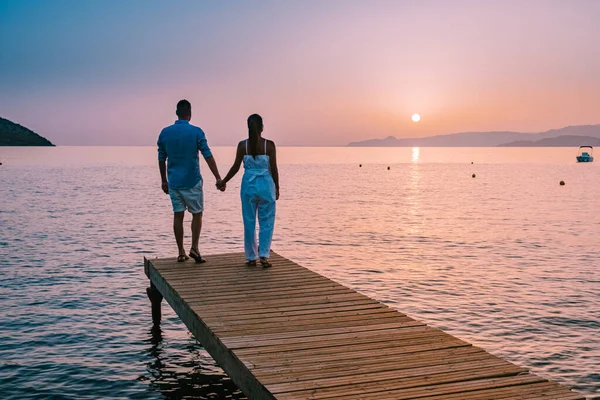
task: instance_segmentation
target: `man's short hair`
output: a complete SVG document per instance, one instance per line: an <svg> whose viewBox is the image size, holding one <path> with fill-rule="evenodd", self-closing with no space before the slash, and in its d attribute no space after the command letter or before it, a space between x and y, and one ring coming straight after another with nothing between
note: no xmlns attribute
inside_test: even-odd
<svg viewBox="0 0 600 400"><path fill-rule="evenodd" d="M188 101L184 99L185 100L180 100L177 104L176 115L180 118L191 116L191 103Z"/></svg>

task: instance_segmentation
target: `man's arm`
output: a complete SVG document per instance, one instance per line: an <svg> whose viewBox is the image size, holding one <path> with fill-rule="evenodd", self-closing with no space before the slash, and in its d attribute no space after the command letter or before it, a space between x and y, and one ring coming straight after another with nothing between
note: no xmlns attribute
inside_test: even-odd
<svg viewBox="0 0 600 400"><path fill-rule="evenodd" d="M166 162L164 161L159 161L159 167L161 178L162 184L161 182L162 190L167 194L169 193L167 177L166 168Z"/></svg>
<svg viewBox="0 0 600 400"><path fill-rule="evenodd" d="M206 161L211 171L215 177L217 185L218 184L220 184L221 180L221 179L216 162L213 156L212 155L208 157L205 157L205 161Z"/></svg>
<svg viewBox="0 0 600 400"><path fill-rule="evenodd" d="M162 189L167 195L169 192L168 188L167 171L166 166L167 154L164 145L161 140L160 135L157 143L158 149L159 170L161 177L161 183Z"/></svg>
<svg viewBox="0 0 600 400"><path fill-rule="evenodd" d="M218 184L220 185L221 179L216 162L208 145L208 143L204 133L199 127L197 142L197 147L205 159Z"/></svg>

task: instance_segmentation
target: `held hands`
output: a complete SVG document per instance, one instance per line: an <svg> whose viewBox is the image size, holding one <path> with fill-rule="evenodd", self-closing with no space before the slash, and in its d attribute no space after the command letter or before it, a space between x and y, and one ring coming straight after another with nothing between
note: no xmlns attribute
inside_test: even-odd
<svg viewBox="0 0 600 400"><path fill-rule="evenodd" d="M169 194L169 190L168 183L167 181L163 181L162 184L162 189L165 194Z"/></svg>
<svg viewBox="0 0 600 400"><path fill-rule="evenodd" d="M217 179L216 183L216 187L219 191L224 192L226 189L226 182L220 179ZM279 200L280 194L279 188L277 188L276 191L276 200ZM167 189L168 191L168 186Z"/></svg>
<svg viewBox="0 0 600 400"><path fill-rule="evenodd" d="M226 189L226 182L220 179L217 179L216 184L216 188L222 192L224 192Z"/></svg>

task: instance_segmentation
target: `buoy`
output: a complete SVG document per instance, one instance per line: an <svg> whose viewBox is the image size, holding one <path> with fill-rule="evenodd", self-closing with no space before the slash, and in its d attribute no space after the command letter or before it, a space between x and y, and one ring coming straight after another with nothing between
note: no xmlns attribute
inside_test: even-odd
<svg viewBox="0 0 600 400"><path fill-rule="evenodd" d="M475 178L476 176L476 174L472 174L472 178Z"/></svg>
<svg viewBox="0 0 600 400"><path fill-rule="evenodd" d="M390 167L388 165L387 169L390 170Z"/></svg>
<svg viewBox="0 0 600 400"><path fill-rule="evenodd" d="M560 181L560 185L563 186L565 185L565 182L564 181Z"/></svg>

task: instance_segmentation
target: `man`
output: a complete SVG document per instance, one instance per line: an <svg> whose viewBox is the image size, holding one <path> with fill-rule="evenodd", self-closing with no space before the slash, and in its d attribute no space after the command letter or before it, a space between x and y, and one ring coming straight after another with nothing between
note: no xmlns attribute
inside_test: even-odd
<svg viewBox="0 0 600 400"><path fill-rule="evenodd" d="M177 261L182 262L188 259L185 252L183 242L183 225L184 215L186 208L192 215L192 244L189 254L198 264L206 261L202 259L198 246L202 223L203 205L203 181L200 172L198 150L202 154L215 178L217 186L221 180L215 160L210 150L204 133L200 128L190 124L191 116L191 103L185 99L178 102L176 112L178 119L174 124L163 129L160 134L157 142L159 166L162 183L162 189L165 193L170 195L174 213L173 229L179 253Z"/></svg>

